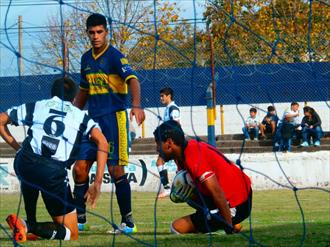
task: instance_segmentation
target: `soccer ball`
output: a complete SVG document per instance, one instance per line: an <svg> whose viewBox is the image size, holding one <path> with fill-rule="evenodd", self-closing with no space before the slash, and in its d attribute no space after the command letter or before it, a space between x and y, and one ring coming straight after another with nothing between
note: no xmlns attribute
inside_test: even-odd
<svg viewBox="0 0 330 247"><path fill-rule="evenodd" d="M191 177L187 171L185 170L181 170L174 176L171 188L170 198L173 202L178 203L184 202L191 198L193 196L195 188L196 187Z"/></svg>

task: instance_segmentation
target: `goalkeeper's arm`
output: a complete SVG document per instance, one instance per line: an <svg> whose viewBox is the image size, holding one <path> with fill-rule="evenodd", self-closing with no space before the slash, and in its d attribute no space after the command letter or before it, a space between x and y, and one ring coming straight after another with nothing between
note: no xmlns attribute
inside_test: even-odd
<svg viewBox="0 0 330 247"><path fill-rule="evenodd" d="M230 210L226 200L225 195L222 189L219 184L217 179L215 175L213 175L203 181L202 186L208 191L211 196L221 215L224 219L228 225L227 229L225 227L226 233L230 233L226 231L230 229L232 229L232 220Z"/></svg>
<svg viewBox="0 0 330 247"><path fill-rule="evenodd" d="M172 188L171 189L170 198L173 202L178 203L183 202L187 202L190 198L193 192L194 188L188 184L178 187Z"/></svg>

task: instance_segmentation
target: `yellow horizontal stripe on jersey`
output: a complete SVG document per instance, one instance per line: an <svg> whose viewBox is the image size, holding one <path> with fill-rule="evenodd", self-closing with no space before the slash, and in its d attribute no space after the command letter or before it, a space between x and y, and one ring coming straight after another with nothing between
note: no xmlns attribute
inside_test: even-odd
<svg viewBox="0 0 330 247"><path fill-rule="evenodd" d="M109 93L109 84L108 77L106 74L102 73L97 73L93 74L88 74L87 73L86 78L89 83L89 94L92 95L101 94L105 94Z"/></svg>
<svg viewBox="0 0 330 247"><path fill-rule="evenodd" d="M124 80L118 75L114 74L110 74L108 78L109 78L109 84L113 92L114 93L127 94L128 92L128 87Z"/></svg>

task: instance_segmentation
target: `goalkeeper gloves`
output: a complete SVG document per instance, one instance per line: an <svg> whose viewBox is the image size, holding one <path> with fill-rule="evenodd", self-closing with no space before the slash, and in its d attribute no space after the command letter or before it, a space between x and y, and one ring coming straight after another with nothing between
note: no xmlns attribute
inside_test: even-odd
<svg viewBox="0 0 330 247"><path fill-rule="evenodd" d="M182 202L186 202L191 196L193 192L193 190L195 189L188 185L184 185L179 187L173 188L173 186L170 194L170 198L173 202L177 203Z"/></svg>

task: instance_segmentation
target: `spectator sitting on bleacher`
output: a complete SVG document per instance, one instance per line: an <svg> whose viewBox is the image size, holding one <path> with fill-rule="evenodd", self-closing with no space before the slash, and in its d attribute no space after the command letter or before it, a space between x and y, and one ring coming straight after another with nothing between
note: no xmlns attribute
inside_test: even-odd
<svg viewBox="0 0 330 247"><path fill-rule="evenodd" d="M278 124L274 140L275 151L278 151L278 149L281 151L290 151L291 149L291 144L292 138L297 136L297 131L300 126L299 115L299 104L296 102L292 102L291 105L290 110L289 108L284 111L282 118Z"/></svg>
<svg viewBox="0 0 330 247"><path fill-rule="evenodd" d="M250 111L250 116L246 119L245 124L245 125L242 129L243 132L245 137L245 140L250 140L250 134L252 134L255 140L258 140L259 131L260 123L259 119L257 116L257 109L255 108L250 108L249 113Z"/></svg>
<svg viewBox="0 0 330 247"><path fill-rule="evenodd" d="M313 145L311 141L311 136L313 139L314 146L320 146L320 140L323 134L323 132L321 126L321 120L319 116L313 108L308 106L303 107L304 115L304 116L301 123L302 131L303 143L299 146L304 147L308 147L309 145Z"/></svg>
<svg viewBox="0 0 330 247"><path fill-rule="evenodd" d="M262 123L260 125L260 129L261 135L264 139L268 135L270 135L272 139L275 135L276 131L276 127L279 119L276 113L275 107L271 105L269 107L268 105L267 111L268 111L266 115L263 119Z"/></svg>

